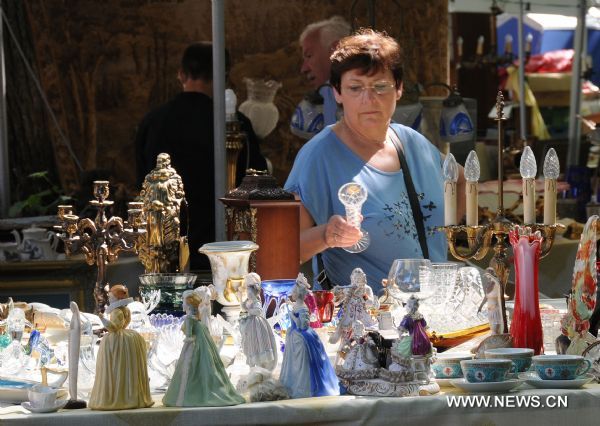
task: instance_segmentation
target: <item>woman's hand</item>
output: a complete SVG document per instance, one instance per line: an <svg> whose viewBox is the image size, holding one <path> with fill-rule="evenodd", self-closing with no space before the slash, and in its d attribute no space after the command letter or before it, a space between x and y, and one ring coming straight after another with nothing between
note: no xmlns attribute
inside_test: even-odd
<svg viewBox="0 0 600 426"><path fill-rule="evenodd" d="M349 247L357 243L361 239L363 235L360 229L350 225L345 218L339 215L332 215L330 218L326 226L324 234L324 240L328 247Z"/></svg>

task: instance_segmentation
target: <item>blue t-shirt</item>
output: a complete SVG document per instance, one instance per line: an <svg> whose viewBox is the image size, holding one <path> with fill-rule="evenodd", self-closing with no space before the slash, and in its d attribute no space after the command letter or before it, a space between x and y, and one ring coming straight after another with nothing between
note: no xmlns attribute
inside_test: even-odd
<svg viewBox="0 0 600 426"><path fill-rule="evenodd" d="M330 281L338 285L349 285L352 269L359 267L366 273L369 285L377 292L381 287L381 280L387 276L394 259L423 257L402 171L388 172L379 170L364 161L339 139L330 125L304 145L299 152L285 186L286 190L297 194L317 225L325 224L333 214L345 216L345 208L338 198L338 191L341 186L352 181L362 184L368 190L368 197L362 208L363 221L361 227L370 234L370 246L363 252L356 254L350 253L341 248L331 248L322 252L323 263ZM430 260L443 262L447 257L446 239L443 233L435 231L434 227L443 225L444 219L443 202L443 183L440 152L425 137L410 128L396 124L392 124L403 146L406 159L419 200L424 219Z"/></svg>

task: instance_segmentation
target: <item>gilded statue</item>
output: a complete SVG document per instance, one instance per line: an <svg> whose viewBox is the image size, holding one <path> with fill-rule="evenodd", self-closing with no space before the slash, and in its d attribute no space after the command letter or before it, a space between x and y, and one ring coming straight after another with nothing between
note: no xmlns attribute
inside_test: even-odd
<svg viewBox="0 0 600 426"><path fill-rule="evenodd" d="M187 208L182 178L171 165L170 154L162 153L157 156L157 165L145 178L140 195L143 205L142 209L146 220L146 235L138 242L138 252L140 260L144 266L146 273L164 273L183 272L188 269L189 259L189 249L186 236L180 236L180 216L181 210Z"/></svg>

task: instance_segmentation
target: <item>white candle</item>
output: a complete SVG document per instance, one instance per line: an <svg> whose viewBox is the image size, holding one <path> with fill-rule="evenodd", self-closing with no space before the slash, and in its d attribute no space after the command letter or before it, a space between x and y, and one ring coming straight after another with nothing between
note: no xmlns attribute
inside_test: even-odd
<svg viewBox="0 0 600 426"><path fill-rule="evenodd" d="M535 207L535 179L537 172L537 166L534 154L530 147L526 145L521 157L520 168L520 172L523 179L522 181L523 189L523 204L524 224L533 224L536 222Z"/></svg>
<svg viewBox="0 0 600 426"><path fill-rule="evenodd" d="M444 185L444 210L445 226L457 225L457 198L456 183L458 179L458 167L454 156L449 152L444 161L443 168L443 176L445 180Z"/></svg>
<svg viewBox="0 0 600 426"><path fill-rule="evenodd" d="M556 222L556 214L557 192L556 185L557 183L555 179L545 179L544 200L544 225L554 225Z"/></svg>
<svg viewBox="0 0 600 426"><path fill-rule="evenodd" d="M446 179L444 187L444 210L445 226L457 225L457 202L456 183Z"/></svg>
<svg viewBox="0 0 600 426"><path fill-rule="evenodd" d="M484 41L484 36L482 35L478 37L476 49L476 54L477 56L481 56L483 55Z"/></svg>
<svg viewBox="0 0 600 426"><path fill-rule="evenodd" d="M526 35L525 53L527 54L531 53L533 37L534 36L530 33L528 33L527 37Z"/></svg>
<svg viewBox="0 0 600 426"><path fill-rule="evenodd" d="M557 154L553 148L550 148L545 157L543 168L543 173L545 178L544 193L544 225L554 225L556 222L557 181L560 171L560 166Z"/></svg>
<svg viewBox="0 0 600 426"><path fill-rule="evenodd" d="M457 55L458 58L460 59L463 55L463 38L459 36L456 41Z"/></svg>
<svg viewBox="0 0 600 426"><path fill-rule="evenodd" d="M522 180L523 190L523 204L524 224L533 224L536 222L535 207L535 178L525 178Z"/></svg>
<svg viewBox="0 0 600 426"><path fill-rule="evenodd" d="M469 154L465 163L465 168L464 172L467 183L466 184L466 226L478 226L478 181L480 177L480 165L476 153L473 149Z"/></svg>

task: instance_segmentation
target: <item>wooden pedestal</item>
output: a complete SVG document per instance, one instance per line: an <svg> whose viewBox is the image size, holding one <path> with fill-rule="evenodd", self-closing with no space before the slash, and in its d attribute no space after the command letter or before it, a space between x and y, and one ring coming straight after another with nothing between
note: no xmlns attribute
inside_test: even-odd
<svg viewBox="0 0 600 426"><path fill-rule="evenodd" d="M300 202L293 200L289 201L220 199L226 205L227 233L228 240L250 240L258 244L259 248L252 256L250 260L250 270L258 273L263 280L294 278L298 275L300 262L299 249L299 214Z"/></svg>

